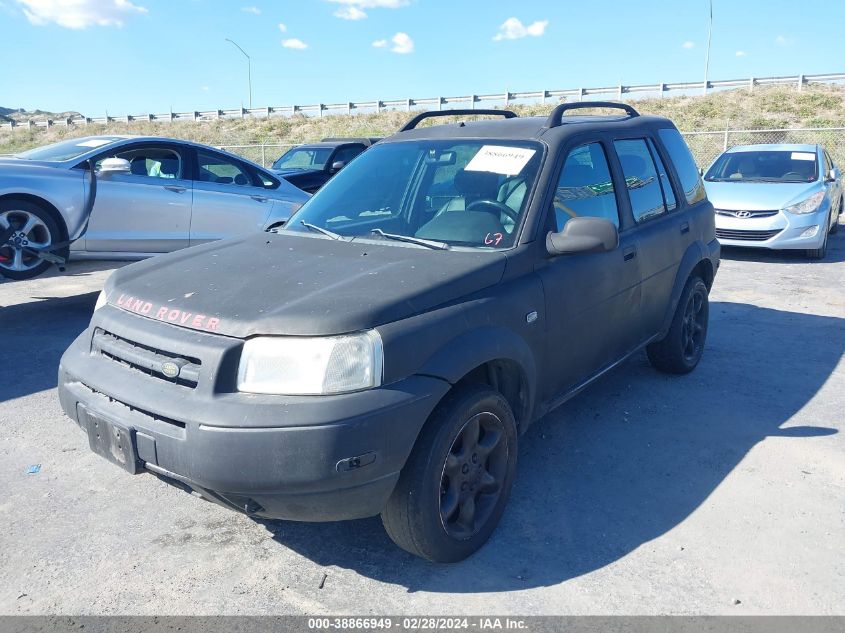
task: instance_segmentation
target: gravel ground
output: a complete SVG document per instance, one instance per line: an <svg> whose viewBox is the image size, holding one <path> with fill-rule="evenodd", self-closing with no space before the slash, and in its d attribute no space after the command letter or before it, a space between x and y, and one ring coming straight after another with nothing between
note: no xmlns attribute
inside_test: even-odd
<svg viewBox="0 0 845 633"><path fill-rule="evenodd" d="M469 560L449 567L425 563L393 547L377 518L339 524L307 524L255 521L191 496L150 476L134 477L90 453L84 433L62 416L56 395L56 370L61 353L87 324L98 291L115 264L74 263L65 274L0 284L0 518L0 614L735 614L845 614L845 361L845 231L832 238L827 261L809 264L797 255L731 251L726 253L711 299L711 328L704 358L697 371L683 378L659 375L640 354L531 428L521 443L519 473L507 513L489 544Z"/></svg>

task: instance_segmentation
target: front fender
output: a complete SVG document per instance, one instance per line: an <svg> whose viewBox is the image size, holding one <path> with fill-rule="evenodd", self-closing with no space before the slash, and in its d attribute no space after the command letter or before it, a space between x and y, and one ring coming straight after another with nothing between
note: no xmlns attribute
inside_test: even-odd
<svg viewBox="0 0 845 633"><path fill-rule="evenodd" d="M42 200L57 209L66 228L70 240L79 238L85 224L85 206L86 184L84 171L39 165L31 165L4 164L0 170L0 198L18 196L22 195Z"/></svg>

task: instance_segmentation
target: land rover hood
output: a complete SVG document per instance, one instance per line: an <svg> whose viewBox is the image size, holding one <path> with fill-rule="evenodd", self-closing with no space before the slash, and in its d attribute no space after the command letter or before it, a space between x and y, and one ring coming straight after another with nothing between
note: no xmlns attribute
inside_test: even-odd
<svg viewBox="0 0 845 633"><path fill-rule="evenodd" d="M412 316L495 284L502 278L506 263L505 254L488 251L441 251L391 243L337 241L319 236L265 233L244 238L217 242L149 259L123 268L114 273L105 286L108 303L126 311L179 326L237 337L257 335L330 335L366 329Z"/></svg>

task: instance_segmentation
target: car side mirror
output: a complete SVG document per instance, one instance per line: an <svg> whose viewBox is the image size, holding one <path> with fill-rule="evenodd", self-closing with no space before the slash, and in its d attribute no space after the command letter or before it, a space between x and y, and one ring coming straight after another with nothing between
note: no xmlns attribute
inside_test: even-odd
<svg viewBox="0 0 845 633"><path fill-rule="evenodd" d="M99 176L106 176L114 174L127 174L131 173L131 167L128 160L120 158L107 158L102 161L97 172Z"/></svg>
<svg viewBox="0 0 845 633"><path fill-rule="evenodd" d="M833 182L837 180L838 178L838 173L836 168L831 168L828 173L827 176L826 181L829 182Z"/></svg>
<svg viewBox="0 0 845 633"><path fill-rule="evenodd" d="M616 249L619 244L618 228L611 221L602 218L588 217L576 217L567 221L562 231L548 233L546 240L546 249L551 256L570 255L580 253L589 253L608 252Z"/></svg>
<svg viewBox="0 0 845 633"><path fill-rule="evenodd" d="M334 172L340 171L346 164L346 162L344 161L336 161L332 163L331 167L331 171Z"/></svg>

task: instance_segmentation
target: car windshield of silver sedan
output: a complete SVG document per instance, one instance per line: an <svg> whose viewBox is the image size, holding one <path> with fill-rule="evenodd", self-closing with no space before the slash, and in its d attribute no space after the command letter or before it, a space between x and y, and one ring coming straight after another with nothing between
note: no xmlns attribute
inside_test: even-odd
<svg viewBox="0 0 845 633"><path fill-rule="evenodd" d="M323 169L331 153L331 148L293 148L284 154L273 163L273 169Z"/></svg>
<svg viewBox="0 0 845 633"><path fill-rule="evenodd" d="M711 182L814 182L818 177L816 151L791 151L752 151L730 152L722 154L706 173L705 180Z"/></svg>
<svg viewBox="0 0 845 633"><path fill-rule="evenodd" d="M104 147L123 138L109 135L100 137L87 137L68 140L36 148L17 154L16 158L29 160L52 161L58 162L71 160L95 149Z"/></svg>
<svg viewBox="0 0 845 633"><path fill-rule="evenodd" d="M542 155L542 146L535 142L451 139L447 140L420 140L380 144L362 154L326 185L290 220L284 231L318 233L329 239L372 239L439 249L452 246L491 249L512 247L538 173Z"/></svg>

